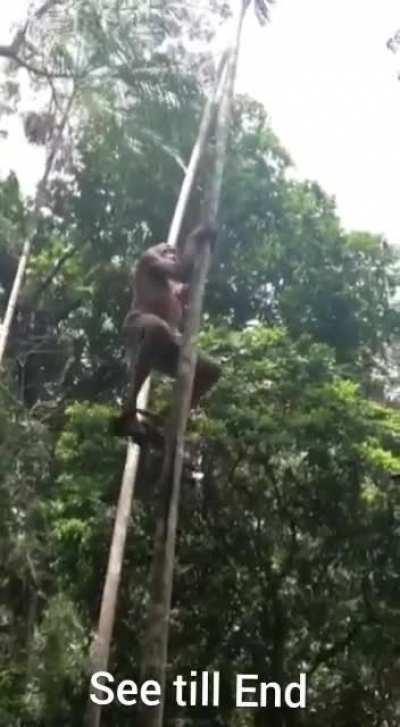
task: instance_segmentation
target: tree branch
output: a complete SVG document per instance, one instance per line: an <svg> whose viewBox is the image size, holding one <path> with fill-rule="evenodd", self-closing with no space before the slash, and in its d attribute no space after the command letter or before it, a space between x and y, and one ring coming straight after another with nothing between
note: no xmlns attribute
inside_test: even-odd
<svg viewBox="0 0 400 727"><path fill-rule="evenodd" d="M69 79L74 78L69 74L64 74L52 73L45 69L41 69L37 67L28 60L24 59L20 55L23 45L27 42L26 37L28 29L32 22L36 20L41 20L50 9L57 5L62 5L65 0L45 0L45 2L37 9L32 18L27 20L22 28L17 31L12 41L9 45L0 45L0 56L18 65L19 67L24 68L33 74L38 76L48 78ZM32 46L31 50L35 50Z"/></svg>
<svg viewBox="0 0 400 727"><path fill-rule="evenodd" d="M67 260L73 256L76 252L76 248L72 248L67 250L58 260L54 265L45 278L34 295L33 296L32 304L36 304L40 299L45 291L49 286L55 277Z"/></svg>
<svg viewBox="0 0 400 727"><path fill-rule="evenodd" d="M48 80L52 79L69 80L74 80L76 76L66 73L52 72L44 68L42 69L32 64L28 61L20 57L12 46L0 46L0 57L4 57L11 62L13 62L21 68L25 69L34 75L45 78Z"/></svg>
<svg viewBox="0 0 400 727"><path fill-rule="evenodd" d="M365 625L364 622L356 622L349 630L346 636L339 640L330 647L322 649L315 659L314 663L307 672L309 676L313 674L322 663L325 663L341 652L347 647L350 646L353 640L363 626Z"/></svg>

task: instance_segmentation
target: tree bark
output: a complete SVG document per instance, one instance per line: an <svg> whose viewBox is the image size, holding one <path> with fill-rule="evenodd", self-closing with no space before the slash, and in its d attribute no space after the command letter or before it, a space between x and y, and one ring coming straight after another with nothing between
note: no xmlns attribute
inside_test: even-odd
<svg viewBox="0 0 400 727"><path fill-rule="evenodd" d="M161 688L160 705L143 709L139 721L140 727L162 727L164 716L169 627L178 516L184 453L184 440L190 405L196 361L195 343L199 332L206 279L210 263L210 245L205 245L199 253L192 279L188 314L185 324L177 378L174 389L174 404L166 439L166 449L160 485L162 503L156 525L150 591L150 603L147 628L143 645L142 679L150 678L157 681ZM231 109L243 21L248 4L247 0L241 3L236 21L233 39L228 56L228 64L225 88L220 101L216 131L216 143L215 164L211 180L204 222L215 228L219 206L231 115Z"/></svg>
<svg viewBox="0 0 400 727"><path fill-rule="evenodd" d="M139 458L139 447L128 444L126 461L117 511L102 599L98 628L92 646L90 673L107 669L109 659L111 639L115 620L115 615L127 532L134 494ZM217 73L217 81L211 97L206 105L200 126L199 132L179 195L168 237L169 244L177 244L188 202L195 182L199 164L204 152L210 128L215 115L216 101L220 96L226 57L221 63ZM96 704L89 698L86 716L87 727L99 727L101 718L101 706ZM150 379L142 388L138 398L138 408L146 410L150 391Z"/></svg>

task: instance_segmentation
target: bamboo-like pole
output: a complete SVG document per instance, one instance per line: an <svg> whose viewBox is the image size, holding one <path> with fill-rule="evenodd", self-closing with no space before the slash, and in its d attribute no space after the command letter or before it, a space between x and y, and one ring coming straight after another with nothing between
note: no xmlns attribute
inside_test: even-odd
<svg viewBox="0 0 400 727"><path fill-rule="evenodd" d="M160 684L161 696L159 706L143 708L139 723L140 727L162 727L164 717L169 626L175 554L176 535L184 455L184 440L190 405L196 361L195 347L200 325L205 286L210 263L211 250L209 245L205 245L198 254L192 280L188 314L186 320L176 382L174 389L174 405L168 430L166 448L160 484L162 500L157 520L155 535L150 590L150 604L147 629L143 645L142 679L154 679ZM228 63L226 87L220 103L216 133L216 145L215 164L211 182L205 221L215 228L218 213L231 114L231 109L243 21L248 4L248 0L242 0L238 13Z"/></svg>
<svg viewBox="0 0 400 727"><path fill-rule="evenodd" d="M90 673L107 670L113 629L114 628L117 600L127 533L132 506L139 460L140 447L130 442L127 447L126 461L122 480L103 591L98 626L92 644L90 663ZM227 59L228 55L224 54L218 67L215 87L205 107L201 121L198 135L182 185L168 235L168 242L173 245L177 244L188 202L195 182L199 164L204 152L217 105L221 97ZM86 716L87 727L99 727L101 718L101 705L95 703L89 698ZM150 390L150 379L148 379L140 391L137 403L138 409L146 409ZM90 690L95 694L95 690Z"/></svg>
<svg viewBox="0 0 400 727"><path fill-rule="evenodd" d="M62 143L63 134L70 115L75 98L76 93L75 88L71 94L52 142L46 161L43 175L38 185L34 207L29 222L29 227L19 260L17 269L10 294L4 318L0 330L0 374L6 348L10 334L18 300L21 290L27 265L32 251L32 243L37 226L41 207L46 189L48 180L53 167L54 162Z"/></svg>

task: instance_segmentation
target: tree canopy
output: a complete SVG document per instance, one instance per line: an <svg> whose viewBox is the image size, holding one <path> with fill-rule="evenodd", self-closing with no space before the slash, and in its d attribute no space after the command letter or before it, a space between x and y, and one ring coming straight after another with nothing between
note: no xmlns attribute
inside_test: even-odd
<svg viewBox="0 0 400 727"><path fill-rule="evenodd" d="M399 719L399 526L400 416L392 388L400 322L397 295L399 265L396 252L375 234L344 230L333 201L315 181L294 181L290 158L271 127L267 111L252 98L236 98L216 249L208 285L201 345L224 365L221 381L190 427L189 441L201 464L201 478L184 482L171 631L170 673L217 669L222 673L222 707L181 710L169 700L167 720L184 719L186 724L292 727L395 727ZM107 0L87 3L38 3L19 46L15 45L4 73L2 100L17 112L21 65L36 89L40 130L72 82L78 92L69 130L39 218L25 282L10 336L5 372L0 383L0 593L0 723L13 727L81 726L88 692L87 663L90 638L97 616L124 457L124 444L109 437L109 420L117 410L125 385L121 324L130 301L131 268L146 245L165 238L214 68L207 44L215 27L229 14L226 2L194 3ZM125 559L111 667L116 679L139 677L139 646L143 629L155 504L156 458L143 457ZM33 204L22 195L15 175L0 181L0 316L4 313ZM309 678L308 710L234 710L234 675L242 671L285 684L304 670ZM185 222L185 232L198 221L207 179L207 163ZM152 409L163 413L170 398L170 383L158 377L152 396ZM132 724L132 710L109 706L106 719L116 727ZM264 19L270 4L257 1L253 9Z"/></svg>

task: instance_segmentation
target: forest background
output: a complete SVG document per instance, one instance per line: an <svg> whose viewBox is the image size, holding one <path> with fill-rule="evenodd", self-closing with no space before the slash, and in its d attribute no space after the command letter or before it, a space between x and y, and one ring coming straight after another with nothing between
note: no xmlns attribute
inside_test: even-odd
<svg viewBox="0 0 400 727"><path fill-rule="evenodd" d="M221 671L226 698L220 710L192 709L185 715L169 703L167 720L185 719L185 724L365 727L395 727L400 721L399 582L400 495L395 474L400 471L400 418L397 405L397 358L400 317L396 294L399 273L398 254L380 236L342 228L334 203L316 183L294 180L290 158L271 128L265 108L247 96L236 99L216 250L208 287L201 345L224 364L224 376L200 416L191 423L190 438L203 463L200 483L185 482L179 533L169 660L171 675L190 669ZM142 249L165 237L214 67L207 45L216 26L228 16L228 4L212 0L203 5L167 0L160 7L141 1L66 2L30 22L22 57L11 59L1 90L2 113L18 113L22 83L31 83L36 103L22 118L31 143L48 144L73 89L74 103L55 170L42 203L26 280L11 333L0 389L0 596L0 724L16 726L81 725L88 691L87 655L97 617L124 458L124 444L109 437L108 426L124 390L125 375L120 327L130 301L130 270ZM137 677L155 511L152 490L158 462L143 459L124 564L111 667L116 678ZM235 674L242 671L284 683L306 670L309 680L308 714L286 710L237 712L230 697ZM24 239L31 229L31 202L23 199L15 175L0 182L0 315L4 312ZM158 379L151 407L164 410L171 386ZM205 189L199 185L184 226L187 231L196 222ZM109 708L109 722L119 727L132 723L129 710Z"/></svg>

